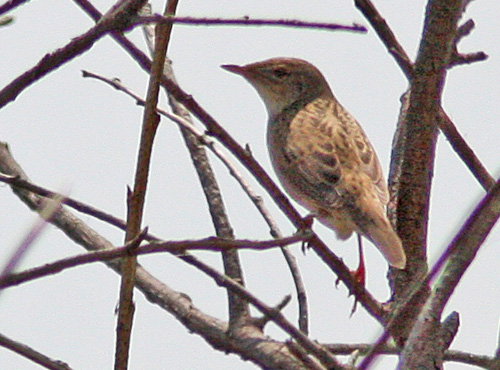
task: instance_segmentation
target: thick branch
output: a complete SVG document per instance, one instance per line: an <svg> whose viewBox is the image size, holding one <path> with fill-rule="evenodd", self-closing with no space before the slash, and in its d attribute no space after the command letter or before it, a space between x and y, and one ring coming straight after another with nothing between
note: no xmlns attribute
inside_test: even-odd
<svg viewBox="0 0 500 370"><path fill-rule="evenodd" d="M441 109L440 103L443 85L455 35L462 8L462 0L430 0L427 6L422 39L414 68L414 77L411 81L411 92L407 120L407 137L402 166L398 196L398 230L404 244L410 262L408 267L409 273L421 271L426 267L427 229L433 168L438 125ZM404 348L413 349L403 354L400 365L402 370L434 366L441 363L444 349L438 346L432 345L433 341L418 341L424 333L433 333L435 339L439 340L441 332L439 323L440 313L432 311L428 315L431 319L421 326L417 325L412 332L412 336ZM404 339L408 329L404 327L406 323L402 322L399 328Z"/></svg>

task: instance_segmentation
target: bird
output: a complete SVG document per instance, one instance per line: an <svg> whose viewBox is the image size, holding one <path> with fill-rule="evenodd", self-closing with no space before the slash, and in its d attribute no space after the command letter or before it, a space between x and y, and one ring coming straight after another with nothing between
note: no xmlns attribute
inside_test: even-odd
<svg viewBox="0 0 500 370"><path fill-rule="evenodd" d="M241 66L229 64L221 67L244 78L254 87L266 106L269 118L267 128L267 144L272 165L284 189L294 200L307 209L323 224L334 231L339 239L346 240L354 233L358 234L359 244L362 235L372 242L380 251L390 265L398 269L405 269L406 257L401 240L390 223L385 211L389 195L379 160L367 136L357 121L337 100L324 76L315 66L302 59L278 57ZM360 244L360 264L358 270L364 269L363 257Z"/></svg>

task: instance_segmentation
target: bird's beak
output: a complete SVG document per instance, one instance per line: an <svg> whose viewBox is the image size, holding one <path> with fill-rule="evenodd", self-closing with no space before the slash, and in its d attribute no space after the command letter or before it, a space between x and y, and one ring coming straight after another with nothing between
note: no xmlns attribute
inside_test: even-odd
<svg viewBox="0 0 500 370"><path fill-rule="evenodd" d="M244 67L236 65L221 65L221 69L222 68L233 73L244 76L246 71Z"/></svg>

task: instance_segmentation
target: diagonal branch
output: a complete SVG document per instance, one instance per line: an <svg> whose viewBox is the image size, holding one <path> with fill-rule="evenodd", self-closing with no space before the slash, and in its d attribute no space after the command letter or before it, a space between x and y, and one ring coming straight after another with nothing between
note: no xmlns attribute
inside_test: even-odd
<svg viewBox="0 0 500 370"><path fill-rule="evenodd" d="M452 147L482 186L485 190L489 190L495 183L495 181L478 158L472 149L470 148L446 113L442 109L440 113L439 127L449 141Z"/></svg>
<svg viewBox="0 0 500 370"><path fill-rule="evenodd" d="M397 40L395 35L386 22L384 18L383 18L370 0L354 0L356 7L360 10L370 23L390 53L394 58L406 76L408 80L411 80L413 76L413 64L403 48Z"/></svg>
<svg viewBox="0 0 500 370"><path fill-rule="evenodd" d="M219 190L205 151L199 146L202 144L213 152L222 162L228 168L229 172L236 180L255 205L271 229L271 235L277 238L283 237L279 229L264 204L261 197L257 195L236 167L216 145L214 141L209 140L207 136L202 133L188 120L189 115L183 107L174 102L174 111L179 112L182 116L171 114L157 107L157 112L169 118L179 125L191 154L195 166L200 173L200 177L214 221L214 225L218 231L217 236L232 238L232 230L230 235L220 234L231 232L225 230L228 223L225 210ZM290 269L296 288L299 306L299 327L304 333L308 333L308 316L307 297L304 284L294 255L284 246L282 252ZM104 82L134 98L139 105L144 105L145 101L138 95L129 90L117 79L111 79L83 70L83 76L94 78Z"/></svg>
<svg viewBox="0 0 500 370"><path fill-rule="evenodd" d="M5 4L0 5L0 15L2 15L20 6L29 1L30 0L9 0L4 3Z"/></svg>
<svg viewBox="0 0 500 370"><path fill-rule="evenodd" d="M0 346L9 349L26 358L50 370L71 370L71 368L65 363L59 360L54 360L46 356L34 349L28 346L13 340L1 334L0 335Z"/></svg>
<svg viewBox="0 0 500 370"><path fill-rule="evenodd" d="M53 71L74 58L90 49L94 43L104 36L108 32L113 29L122 29L128 26L131 14L135 14L136 10L147 0L122 0L117 8L107 13L97 24L84 34L74 38L65 46L51 53L47 54L33 67L15 79L0 91L0 108L17 98L17 96L31 85L49 73Z"/></svg>

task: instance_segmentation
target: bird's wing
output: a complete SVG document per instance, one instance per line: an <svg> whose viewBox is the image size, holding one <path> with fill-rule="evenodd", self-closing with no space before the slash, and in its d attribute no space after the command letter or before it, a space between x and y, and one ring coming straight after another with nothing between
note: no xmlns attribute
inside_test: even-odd
<svg viewBox="0 0 500 370"><path fill-rule="evenodd" d="M289 164L289 169L290 179L295 185L301 189L301 192L306 194L320 204L326 207L332 207L341 206L339 194L335 188L342 175L342 170L338 155L336 146L328 132L329 123L322 124L320 120L311 119L303 114L298 114L290 125L290 130L285 144L284 153L285 157Z"/></svg>
<svg viewBox="0 0 500 370"><path fill-rule="evenodd" d="M324 107L315 102L297 115L290 124L288 137L285 147L285 155L298 176L308 183L302 186L304 191L321 204L332 207L341 206L340 199L342 174L347 171L352 172L362 171L372 180L381 203L385 205L388 200L388 193L379 161L373 148L362 129L353 117L337 103ZM296 179L296 183L300 184L300 179Z"/></svg>
<svg viewBox="0 0 500 370"><path fill-rule="evenodd" d="M386 183L380 163L375 151L368 138L359 124L343 107L339 106L337 113L339 121L349 137L352 139L354 151L358 158L359 158L360 168L362 172L366 173L373 182L376 188L377 194L382 204L387 204L389 197Z"/></svg>

